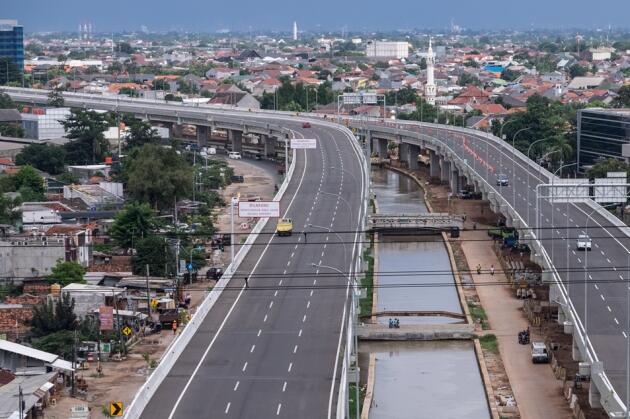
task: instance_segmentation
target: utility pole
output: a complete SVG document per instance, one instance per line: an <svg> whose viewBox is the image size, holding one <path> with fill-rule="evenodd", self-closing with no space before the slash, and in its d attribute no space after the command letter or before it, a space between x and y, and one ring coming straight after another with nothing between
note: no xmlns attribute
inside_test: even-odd
<svg viewBox="0 0 630 419"><path fill-rule="evenodd" d="M151 310L150 297L149 278L149 264L146 264L146 294L147 304L148 316L150 319L151 315Z"/></svg>
<svg viewBox="0 0 630 419"><path fill-rule="evenodd" d="M77 335L77 331L75 328L74 332L73 347L73 368L71 377L72 381L72 388L71 393L73 397L76 395L75 378L76 362L77 354L76 347Z"/></svg>

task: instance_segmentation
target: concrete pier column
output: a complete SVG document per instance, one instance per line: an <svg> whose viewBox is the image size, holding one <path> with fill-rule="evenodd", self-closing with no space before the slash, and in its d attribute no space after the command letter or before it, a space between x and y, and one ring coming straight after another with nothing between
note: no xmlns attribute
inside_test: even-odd
<svg viewBox="0 0 630 419"><path fill-rule="evenodd" d="M420 147L413 145L407 145L407 153L406 158L409 170L418 170L419 168L418 158L420 153Z"/></svg>
<svg viewBox="0 0 630 419"><path fill-rule="evenodd" d="M171 129L171 137L176 138L182 138L183 132L183 127L180 125L176 123L173 123Z"/></svg>
<svg viewBox="0 0 630 419"><path fill-rule="evenodd" d="M383 158L384 159L388 158L388 141L387 139L377 138L372 137L372 143L373 145L372 150L377 154L379 158Z"/></svg>
<svg viewBox="0 0 630 419"><path fill-rule="evenodd" d="M462 175L459 175L459 181L460 189L464 189L468 186L468 182L466 176Z"/></svg>
<svg viewBox="0 0 630 419"><path fill-rule="evenodd" d="M589 403L592 408L601 408L601 396L597 388L591 380L591 385L589 385ZM594 362L591 366L591 377L595 375L603 372L603 365L601 361L599 362Z"/></svg>
<svg viewBox="0 0 630 419"><path fill-rule="evenodd" d="M209 131L208 126L206 126L198 125L197 127L196 125L197 144L202 147L207 145L208 141L208 137Z"/></svg>
<svg viewBox="0 0 630 419"><path fill-rule="evenodd" d="M450 180L450 187L451 191L453 194L457 194L461 188L460 187L460 178L459 174L457 170L456 170L449 172L451 173Z"/></svg>
<svg viewBox="0 0 630 419"><path fill-rule="evenodd" d="M231 141L231 151L236 152L242 152L242 131L230 130L228 130L228 140L229 144Z"/></svg>
<svg viewBox="0 0 630 419"><path fill-rule="evenodd" d="M408 144L400 143L398 147L398 152L399 160L400 162L404 162L408 165L409 146Z"/></svg>
<svg viewBox="0 0 630 419"><path fill-rule="evenodd" d="M274 157L276 152L275 148L276 142L275 138L267 135L261 135L261 141L264 147L264 156L268 158L270 157Z"/></svg>
<svg viewBox="0 0 630 419"><path fill-rule="evenodd" d="M450 179L450 162L449 162L442 157L441 159L440 157L440 165L441 169L440 174L440 178L441 182L446 183L448 183Z"/></svg>
<svg viewBox="0 0 630 419"><path fill-rule="evenodd" d="M438 178L440 175L439 156L434 152L436 151L429 150L430 164L430 177L433 178Z"/></svg>

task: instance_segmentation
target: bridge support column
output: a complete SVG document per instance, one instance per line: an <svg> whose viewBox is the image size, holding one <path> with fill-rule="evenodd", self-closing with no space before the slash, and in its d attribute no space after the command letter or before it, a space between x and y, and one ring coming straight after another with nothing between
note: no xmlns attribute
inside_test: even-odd
<svg viewBox="0 0 630 419"><path fill-rule="evenodd" d="M231 142L231 151L236 152L242 152L242 131L230 130L228 130L228 141Z"/></svg>
<svg viewBox="0 0 630 419"><path fill-rule="evenodd" d="M589 393L588 397L590 406L593 408L601 408L601 395L592 380L589 386ZM603 366L602 362L594 362L591 366L591 377L602 372L603 372Z"/></svg>
<svg viewBox="0 0 630 419"><path fill-rule="evenodd" d="M440 164L441 170L440 175L440 179L442 183L448 183L450 179L450 162L449 162L443 158L440 158Z"/></svg>
<svg viewBox="0 0 630 419"><path fill-rule="evenodd" d="M261 135L260 139L264 147L264 154L265 158L274 157L276 152L275 149L275 142L276 144L275 138L272 137L267 135Z"/></svg>
<svg viewBox="0 0 630 419"><path fill-rule="evenodd" d="M182 125L176 124L178 123L174 123L172 124L171 133L171 137L176 138L182 138L183 132L182 127L183 129Z"/></svg>
<svg viewBox="0 0 630 419"><path fill-rule="evenodd" d="M440 174L439 157L433 150L429 150L430 164L430 178L438 178Z"/></svg>
<svg viewBox="0 0 630 419"><path fill-rule="evenodd" d="M407 149L406 159L408 166L409 170L417 170L419 169L418 158L420 153L420 149L418 146L407 144L406 150Z"/></svg>
<svg viewBox="0 0 630 419"><path fill-rule="evenodd" d="M575 361L581 361L581 353L580 355L579 349L575 341L575 337L573 337L572 340L572 359Z"/></svg>
<svg viewBox="0 0 630 419"><path fill-rule="evenodd" d="M457 194L461 188L460 189L460 184L459 182L460 178L457 170L455 170L450 172L450 187L451 191L453 194Z"/></svg>
<svg viewBox="0 0 630 419"><path fill-rule="evenodd" d="M377 155L380 158L387 159L388 157L388 141L387 139L377 138L373 138L372 136L373 146L373 150Z"/></svg>
<svg viewBox="0 0 630 419"><path fill-rule="evenodd" d="M207 126L203 126L200 125L196 126L197 144L202 147L207 145L208 141L208 133L209 131Z"/></svg>

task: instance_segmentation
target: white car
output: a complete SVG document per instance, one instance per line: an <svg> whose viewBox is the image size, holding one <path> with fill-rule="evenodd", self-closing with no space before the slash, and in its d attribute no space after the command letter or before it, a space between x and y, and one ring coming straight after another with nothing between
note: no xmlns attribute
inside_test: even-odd
<svg viewBox="0 0 630 419"><path fill-rule="evenodd" d="M230 159L235 159L237 160L242 158L240 153L238 152L230 152L229 151L228 156Z"/></svg>
<svg viewBox="0 0 630 419"><path fill-rule="evenodd" d="M577 249L580 250L590 251L592 246L592 241L590 237L584 234L582 234L578 235L576 246L577 244Z"/></svg>

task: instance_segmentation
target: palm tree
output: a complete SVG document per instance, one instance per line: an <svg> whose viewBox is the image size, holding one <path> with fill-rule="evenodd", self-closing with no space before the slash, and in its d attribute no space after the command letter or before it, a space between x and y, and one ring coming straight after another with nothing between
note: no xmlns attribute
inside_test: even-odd
<svg viewBox="0 0 630 419"><path fill-rule="evenodd" d="M557 136L552 139L549 143L549 156L552 162L552 166L557 168L565 162L571 161L573 160L574 148L567 139L566 137L562 136Z"/></svg>

